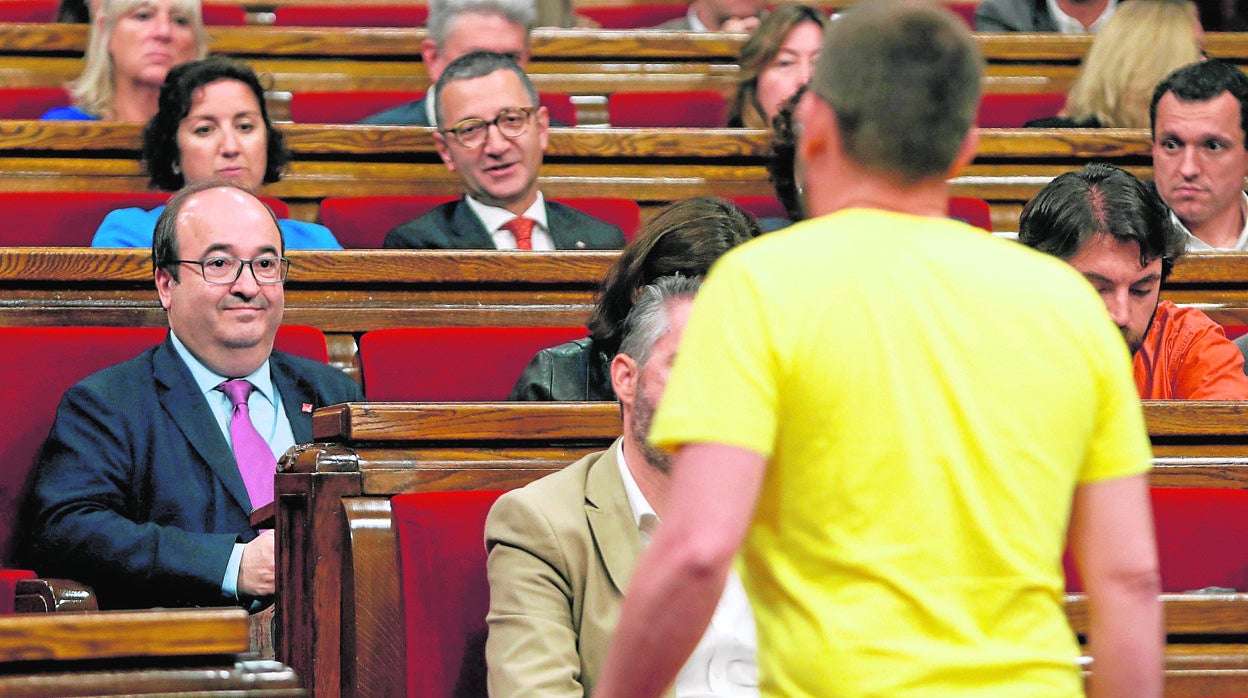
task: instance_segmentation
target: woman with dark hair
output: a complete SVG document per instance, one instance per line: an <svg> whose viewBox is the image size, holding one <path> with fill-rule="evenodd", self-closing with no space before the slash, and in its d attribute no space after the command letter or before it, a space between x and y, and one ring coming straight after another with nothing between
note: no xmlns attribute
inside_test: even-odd
<svg viewBox="0 0 1248 698"><path fill-rule="evenodd" d="M184 64L171 70L160 92L159 110L144 129L142 151L151 185L171 193L187 185L213 180L227 180L252 191L280 179L281 172L290 159L282 134L270 121L259 81L252 69L232 60L214 57ZM164 206L147 211L135 207L111 211L98 228L92 242L92 247L150 247L156 222ZM287 249L342 249L332 233L322 225L287 219L278 220Z"/></svg>
<svg viewBox="0 0 1248 698"><path fill-rule="evenodd" d="M805 5L794 4L781 6L766 14L758 28L742 47L737 91L729 106L728 123L729 127L768 128L784 103L809 80L822 45L823 31L829 20L822 9Z"/></svg>
<svg viewBox="0 0 1248 698"><path fill-rule="evenodd" d="M658 278L671 275L703 276L717 259L730 249L759 235L760 230L756 221L732 203L710 196L698 196L671 204L644 225L638 235L622 252L600 286L597 305L587 325L592 336L539 351L522 373L508 399L526 401L607 401L616 399L610 382L609 365L619 348L623 323L638 291Z"/></svg>

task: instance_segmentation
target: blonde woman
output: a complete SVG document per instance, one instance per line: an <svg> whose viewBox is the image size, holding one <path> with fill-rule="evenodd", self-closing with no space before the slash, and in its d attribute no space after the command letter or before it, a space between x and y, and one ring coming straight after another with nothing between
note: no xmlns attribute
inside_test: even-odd
<svg viewBox="0 0 1248 698"><path fill-rule="evenodd" d="M822 45L823 31L828 21L827 15L819 8L795 4L781 6L765 15L759 27L742 47L740 58L740 76L736 93L729 107L728 126L767 129L785 101L809 80Z"/></svg>
<svg viewBox="0 0 1248 698"><path fill-rule="evenodd" d="M1195 5L1187 0L1131 0L1120 5L1105 26L1097 35L1067 96L1067 104L1062 117L1031 122L1027 126L1061 126L1119 128L1149 128L1149 104L1155 86L1173 70L1202 59L1204 34Z"/></svg>
<svg viewBox="0 0 1248 698"><path fill-rule="evenodd" d="M69 86L74 105L52 109L42 116L47 120L92 120L146 122L157 112L160 89L170 68L206 55L208 38L203 22L199 0L103 0L93 21L82 74Z"/></svg>

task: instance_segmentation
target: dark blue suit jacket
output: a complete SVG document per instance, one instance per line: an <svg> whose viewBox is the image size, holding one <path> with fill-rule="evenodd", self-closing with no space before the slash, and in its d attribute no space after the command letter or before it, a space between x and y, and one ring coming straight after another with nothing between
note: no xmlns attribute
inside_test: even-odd
<svg viewBox="0 0 1248 698"><path fill-rule="evenodd" d="M371 115L355 123L367 125L381 125L434 126L427 117L426 106L427 98L423 97L421 99L401 104ZM552 117L550 122L550 126L559 127L568 125Z"/></svg>
<svg viewBox="0 0 1248 698"><path fill-rule="evenodd" d="M249 500L231 448L189 370L168 339L137 357L89 376L64 394L42 455L27 506L27 561L44 576L68 577L95 587L102 608L123 608L228 605L235 602L222 596L221 583L234 545L257 537L249 522ZM364 399L357 383L338 370L314 361L274 351L269 365L297 444L311 440L311 413L303 410L304 402L314 407Z"/></svg>
<svg viewBox="0 0 1248 698"><path fill-rule="evenodd" d="M395 227L388 232L384 242L383 248L422 249L497 249L493 239L478 217L462 197L458 200L440 205L413 220ZM584 250L621 249L626 242L622 231L617 227L562 204L546 199L547 222L557 250Z"/></svg>

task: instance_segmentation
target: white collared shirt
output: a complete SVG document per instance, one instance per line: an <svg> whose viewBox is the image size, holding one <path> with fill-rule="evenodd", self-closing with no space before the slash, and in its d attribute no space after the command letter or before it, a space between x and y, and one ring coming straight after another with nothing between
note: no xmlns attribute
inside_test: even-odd
<svg viewBox="0 0 1248 698"><path fill-rule="evenodd" d="M476 200L469 195L464 198L470 208L476 215L492 238L497 248L501 250L517 250L514 234L500 226L518 216L505 209L487 205ZM554 242L549 230L543 193L539 191L534 202L522 215L537 221L532 231L531 244L532 250L555 250Z"/></svg>
<svg viewBox="0 0 1248 698"><path fill-rule="evenodd" d="M688 22L690 27L690 31L699 32L705 32L709 31L705 24L701 21L692 5L691 6L687 13Z"/></svg>
<svg viewBox="0 0 1248 698"><path fill-rule="evenodd" d="M1116 10L1117 0L1110 0L1102 14L1086 29L1082 23L1063 12L1058 5L1056 0L1047 0L1047 7L1060 33L1065 34L1095 34L1101 29Z"/></svg>
<svg viewBox="0 0 1248 698"><path fill-rule="evenodd" d="M1187 236L1186 250L1190 252L1221 251L1248 251L1248 194L1244 194L1241 203L1241 209L1245 221L1245 225L1234 247L1230 248L1215 248L1192 234L1172 210L1171 213L1172 220Z"/></svg>
<svg viewBox="0 0 1248 698"><path fill-rule="evenodd" d="M757 643L755 623L749 601L736 570L730 570L723 592L707 630L677 676L674 689L677 698L731 697L736 698L755 697L759 696L756 657ZM616 446L619 471L634 519L639 527L643 515L658 516L645 498L627 466L621 442ZM643 540L648 544L648 536L643 532Z"/></svg>

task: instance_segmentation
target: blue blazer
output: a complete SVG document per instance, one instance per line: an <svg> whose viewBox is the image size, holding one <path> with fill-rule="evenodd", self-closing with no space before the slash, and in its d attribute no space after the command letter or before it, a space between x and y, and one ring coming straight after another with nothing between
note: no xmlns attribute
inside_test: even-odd
<svg viewBox="0 0 1248 698"><path fill-rule="evenodd" d="M440 205L413 220L391 229L385 239L383 248L422 249L497 249L494 240L478 217L462 198ZM617 227L562 204L546 200L547 222L557 250L586 250L621 249L626 242L622 231Z"/></svg>
<svg viewBox="0 0 1248 698"><path fill-rule="evenodd" d="M185 363L167 340L136 357L91 375L65 393L41 455L26 511L27 561L43 576L68 577L95 587L101 608L123 608L230 605L238 602L223 597L221 585L234 544L252 540L259 534L249 525L249 499L231 449ZM311 441L311 414L302 405L316 407L364 399L358 384L340 371L324 364L274 351L269 365L297 444Z"/></svg>

